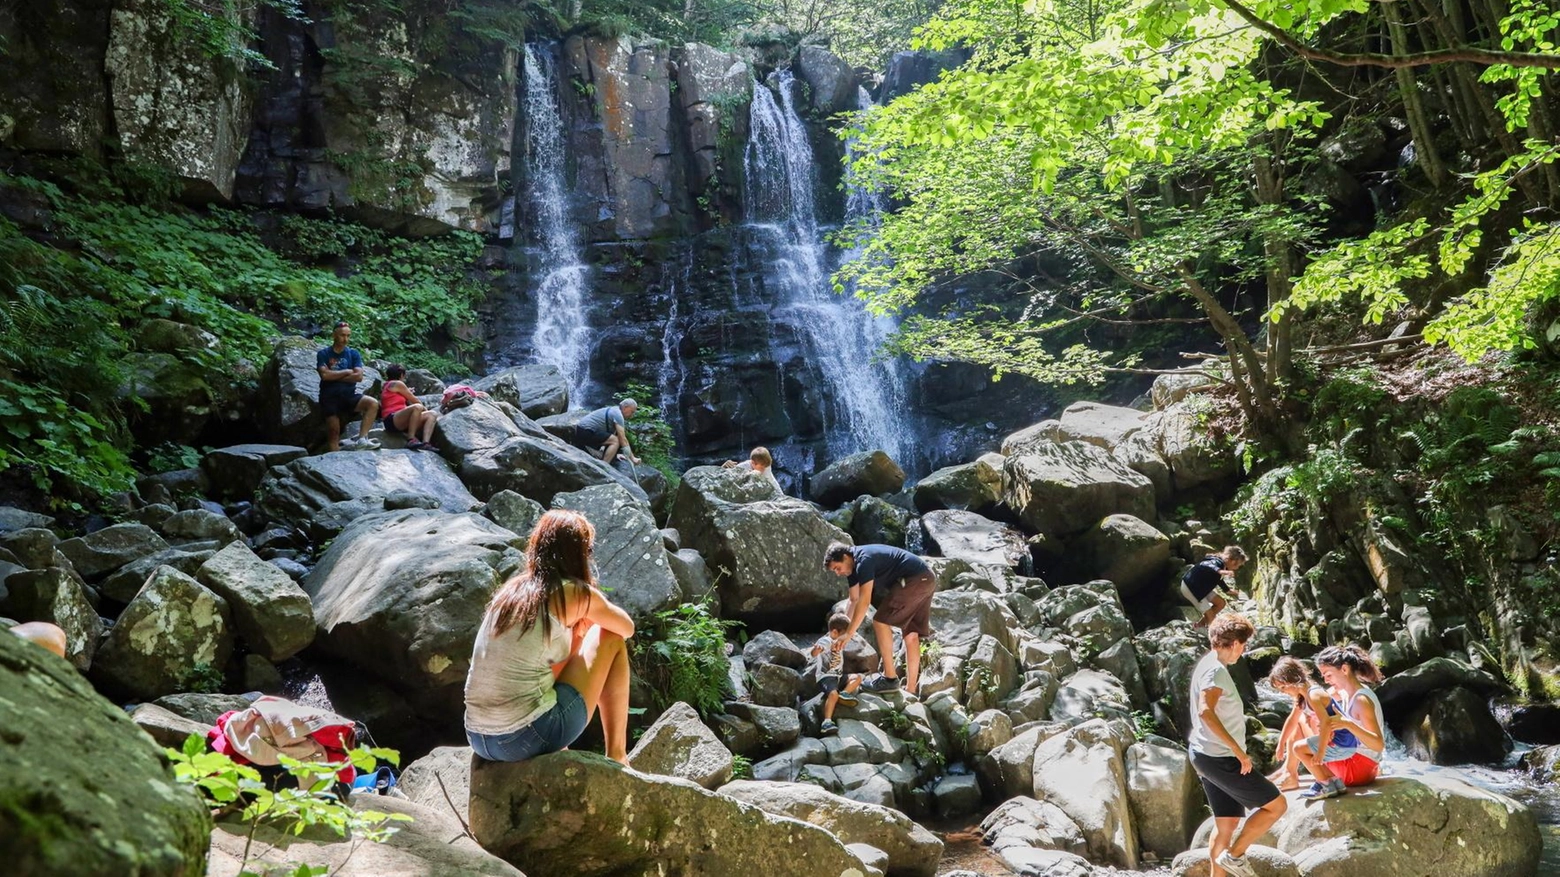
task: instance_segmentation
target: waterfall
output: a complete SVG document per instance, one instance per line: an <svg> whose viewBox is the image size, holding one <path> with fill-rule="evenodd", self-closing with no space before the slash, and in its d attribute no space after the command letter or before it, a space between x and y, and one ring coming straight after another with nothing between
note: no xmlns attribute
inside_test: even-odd
<svg viewBox="0 0 1560 877"><path fill-rule="evenodd" d="M902 376L886 363L873 361L891 327L873 318L856 298L834 294L830 273L830 250L822 239L816 200L815 157L794 103L794 79L787 69L775 73L775 91L755 83L750 122L750 138L744 157L747 204L746 228L765 257L764 279L777 292L775 303L800 336L809 359L823 379L828 450L833 457L879 448L906 465L914 449L913 435L906 422L906 392ZM871 206L870 192L849 200Z"/></svg>
<svg viewBox="0 0 1560 877"><path fill-rule="evenodd" d="M556 94L557 78L549 55L527 44L524 51L525 115L527 133L524 158L526 195L534 225L537 250L531 264L538 313L530 345L536 362L557 365L567 381L571 399L581 399L588 384L591 334L586 311L588 272L569 212L563 123Z"/></svg>

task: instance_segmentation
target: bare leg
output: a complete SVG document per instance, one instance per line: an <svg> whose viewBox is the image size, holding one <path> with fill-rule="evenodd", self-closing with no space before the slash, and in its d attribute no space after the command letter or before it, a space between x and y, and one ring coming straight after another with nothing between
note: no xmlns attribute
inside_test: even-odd
<svg viewBox="0 0 1560 877"><path fill-rule="evenodd" d="M379 407L378 402L373 397L365 396L360 401L356 410L362 414L360 425L359 438L366 438L370 431Z"/></svg>
<svg viewBox="0 0 1560 877"><path fill-rule="evenodd" d="M897 670L893 652L893 645L892 628L888 625L873 621L873 628L881 664L881 673L888 678L897 678Z"/></svg>
<svg viewBox="0 0 1560 877"><path fill-rule="evenodd" d="M1243 856L1249 847L1266 833L1269 828L1287 811L1287 801L1281 794L1249 815L1241 829L1230 845L1231 855Z"/></svg>
<svg viewBox="0 0 1560 877"><path fill-rule="evenodd" d="M1214 618L1224 609L1227 603L1222 597L1216 593L1209 596L1211 606L1203 615L1197 626L1205 627L1209 626Z"/></svg>
<svg viewBox="0 0 1560 877"><path fill-rule="evenodd" d="M1302 763L1316 780L1324 783L1333 778L1333 774L1328 769L1323 761L1312 749L1307 740L1298 740L1293 745L1291 750L1295 758Z"/></svg>
<svg viewBox="0 0 1560 877"><path fill-rule="evenodd" d="M340 418L334 414L326 418L327 434L327 444L328 450L334 452L340 449L339 444L342 424Z"/></svg>
<svg viewBox="0 0 1560 877"><path fill-rule="evenodd" d="M824 703L822 710L822 719L825 721L831 720L835 708L839 698L837 691L830 691Z"/></svg>
<svg viewBox="0 0 1560 877"><path fill-rule="evenodd" d="M436 423L438 419L437 413L430 411L424 411L421 425L422 435L422 439L425 443L431 441Z"/></svg>
<svg viewBox="0 0 1560 877"><path fill-rule="evenodd" d="M920 637L918 633L906 631L903 635L907 666L906 692L913 694L918 694L919 673L921 656L920 651Z"/></svg>
<svg viewBox="0 0 1560 877"><path fill-rule="evenodd" d="M1227 872L1216 864L1220 854L1230 847L1230 842L1240 822L1240 817L1215 817L1215 830L1210 839L1210 877L1227 877Z"/></svg>
<svg viewBox="0 0 1560 877"><path fill-rule="evenodd" d="M1289 791L1298 788L1298 763L1293 751L1293 745L1300 731L1298 715L1294 710L1286 720L1275 751L1284 755L1283 763L1267 776L1270 780L1279 786L1280 791Z"/></svg>
<svg viewBox="0 0 1560 877"><path fill-rule="evenodd" d="M602 453L602 460L608 464L612 464L621 446L616 436L612 436L605 444Z"/></svg>
<svg viewBox="0 0 1560 877"><path fill-rule="evenodd" d="M607 756L624 764L627 758L627 731L629 684L629 669L626 643L622 637L604 630L599 625L590 627L580 641L578 653L572 656L556 680L567 684L579 691L584 701L588 719L600 709Z"/></svg>

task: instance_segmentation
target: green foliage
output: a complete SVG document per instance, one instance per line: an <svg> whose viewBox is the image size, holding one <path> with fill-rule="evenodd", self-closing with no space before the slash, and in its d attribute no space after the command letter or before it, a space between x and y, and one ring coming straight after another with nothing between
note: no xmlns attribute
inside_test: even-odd
<svg viewBox="0 0 1560 877"><path fill-rule="evenodd" d="M58 235L71 246L55 248L30 239L8 220L0 218L0 437L0 470L21 467L40 488L68 500L54 487L61 480L90 497L125 489L133 481L125 416L140 409L130 381L140 326L151 319L167 319L204 329L220 340L217 349L186 351L180 357L215 381L230 380L239 361L263 362L278 322L326 326L344 318L354 325L354 343L370 352L448 373L461 369L457 362L426 349L429 337L459 338L461 328L474 324L482 287L467 275L482 248L481 237L464 232L410 241L350 223L292 217L281 222L280 242L270 247L250 215L224 210L199 213L129 202L123 189L109 183L93 192L118 199L72 195L40 180L0 176L0 183L46 196L54 213Z"/></svg>
<svg viewBox="0 0 1560 877"><path fill-rule="evenodd" d="M256 830L263 823L295 836L314 825L326 827L341 837L351 837L354 843L383 842L398 830L396 823L412 822L412 818L404 814L387 814L367 809L355 809L337 796L334 782L337 765L300 761L282 756L281 763L290 782L279 782L277 787L267 787L256 768L237 764L227 755L209 751L202 736L190 735L181 750L165 749L178 781L194 788L219 816L237 813L239 819L248 824L248 833L240 867L246 869L252 862L250 854ZM395 750L361 747L348 754L358 770L372 770L380 759L398 765L400 756ZM327 874L329 869L302 864L292 874Z"/></svg>
<svg viewBox="0 0 1560 877"><path fill-rule="evenodd" d="M1144 711L1133 711L1131 715L1135 737L1140 741L1158 733L1158 724L1152 713Z"/></svg>
<svg viewBox="0 0 1560 877"><path fill-rule="evenodd" d="M738 754L733 754L733 768L732 775L733 779L753 779L753 765L751 759L746 756Z"/></svg>
<svg viewBox="0 0 1560 877"><path fill-rule="evenodd" d="M680 483L681 471L676 453L674 434L662 411L657 407L647 404L645 400L657 398L658 392L648 384L636 381L626 383L617 398L634 398L640 405L633 419L627 423L631 445L639 457L646 463L661 472L667 479L673 489Z"/></svg>
<svg viewBox="0 0 1560 877"><path fill-rule="evenodd" d="M647 682L658 710L680 701L688 703L706 718L718 714L730 692L726 646L727 633L734 623L718 619L706 603L685 603L675 608L656 613L647 624L642 625L630 642L634 674Z"/></svg>
<svg viewBox="0 0 1560 877"><path fill-rule="evenodd" d="M158 0L170 36L181 44L195 46L200 52L213 59L224 62L235 72L248 65L264 69L276 69L265 56L251 47L259 38L251 23L262 9L274 10L293 20L308 23L298 0Z"/></svg>
<svg viewBox="0 0 1560 877"><path fill-rule="evenodd" d="M198 467L202 458L202 452L192 446L166 442L152 449L148 455L147 468L154 473L162 473Z"/></svg>
<svg viewBox="0 0 1560 877"><path fill-rule="evenodd" d="M923 739L906 740L906 750L913 760L919 765L930 770L934 773L941 773L946 766L946 757Z"/></svg>
<svg viewBox="0 0 1560 877"><path fill-rule="evenodd" d="M199 693L220 693L224 687L225 679L221 669L206 662L196 662L186 673L180 683L180 690Z"/></svg>

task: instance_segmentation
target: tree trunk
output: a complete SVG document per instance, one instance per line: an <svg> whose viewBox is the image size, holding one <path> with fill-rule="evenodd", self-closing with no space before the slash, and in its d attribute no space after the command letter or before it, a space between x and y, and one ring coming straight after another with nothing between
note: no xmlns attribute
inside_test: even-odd
<svg viewBox="0 0 1560 877"><path fill-rule="evenodd" d="M1394 71L1403 101L1417 156L1431 185L1437 189L1445 188L1449 175L1435 145L1430 121L1422 102L1414 74L1410 68L1400 67ZM1408 37L1396 3L1388 2L1380 5L1386 18L1393 52L1400 55L1411 54Z"/></svg>
<svg viewBox="0 0 1560 877"><path fill-rule="evenodd" d="M1280 307L1289 297L1292 291L1291 278L1297 274L1297 258L1292 242L1274 233L1264 234L1263 243L1267 266L1268 313ZM1286 138L1279 132L1272 137L1273 156L1258 154L1253 163L1255 196L1258 204L1275 206L1284 204L1284 173L1282 159L1278 157ZM1276 321L1270 320L1267 326L1266 364L1265 376L1269 385L1285 381L1290 375L1292 360L1291 345L1293 320L1286 310Z"/></svg>

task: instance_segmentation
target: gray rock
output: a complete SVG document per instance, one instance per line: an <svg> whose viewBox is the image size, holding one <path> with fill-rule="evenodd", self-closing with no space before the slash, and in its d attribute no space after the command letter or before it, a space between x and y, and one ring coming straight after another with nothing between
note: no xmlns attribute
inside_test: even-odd
<svg viewBox="0 0 1560 877"><path fill-rule="evenodd" d="M782 634L772 630L765 630L748 640L743 649L743 659L750 668L761 664L770 663L798 670L804 668L809 662L808 655Z"/></svg>
<svg viewBox="0 0 1560 877"><path fill-rule="evenodd" d="M51 530L40 528L25 528L0 534L0 547L9 552L16 563L25 568L38 569L53 567L71 568L71 563L57 548L60 540Z"/></svg>
<svg viewBox="0 0 1560 877"><path fill-rule="evenodd" d="M1393 674L1380 685L1377 691L1389 723L1395 724L1401 721L1430 694L1439 690L1455 687L1467 688L1487 698L1505 690L1503 684L1488 673L1456 659L1437 657L1402 672Z"/></svg>
<svg viewBox="0 0 1560 877"><path fill-rule="evenodd" d="M620 485L604 484L569 493L560 493L552 501L552 508L579 511L594 525L596 532L594 553L598 580L614 601L638 621L644 621L658 612L677 606L682 600L682 591L668 562L668 555L655 521L646 506Z"/></svg>
<svg viewBox="0 0 1560 877"><path fill-rule="evenodd" d="M1005 864L1021 877L1090 877L1094 872L1087 859L1065 851L1018 846L1011 846L1003 849L1001 856Z"/></svg>
<svg viewBox="0 0 1560 877"><path fill-rule="evenodd" d="M297 524L310 521L338 503L349 503L352 510L363 512L382 504L383 496L397 490L412 490L438 497L445 511L453 513L468 512L480 504L444 462L434 454L400 449L396 451L343 451L302 458L271 470L261 487L259 506L270 518Z"/></svg>
<svg viewBox="0 0 1560 877"><path fill-rule="evenodd" d="M496 400L506 402L522 411L526 416L534 419L563 413L569 409L568 383L557 365L538 364L507 368L485 376L472 384L473 388L489 394Z"/></svg>
<svg viewBox="0 0 1560 877"><path fill-rule="evenodd" d="M1080 854L1087 850L1087 845L1079 828L1066 813L1054 804L1037 800L1027 794L1018 794L1001 804L982 821L980 828L986 842L996 851L1017 847L1063 851Z"/></svg>
<svg viewBox="0 0 1560 877"><path fill-rule="evenodd" d="M160 745L178 750L191 735L198 737L204 742L206 733L210 726L191 720L151 703L140 703L128 711L134 722Z"/></svg>
<svg viewBox="0 0 1560 877"><path fill-rule="evenodd" d="M802 689L802 676L795 670L777 664L760 663L753 666L751 672L751 691L753 702L763 706L793 707Z"/></svg>
<svg viewBox="0 0 1560 877"><path fill-rule="evenodd" d="M325 435L325 424L318 405L320 382L317 366L317 354L322 345L308 339L291 337L278 340L261 378L259 415L268 436L288 445L305 446L322 443ZM357 386L356 391L363 394L382 380L375 370L365 367L363 380Z"/></svg>
<svg viewBox="0 0 1560 877"><path fill-rule="evenodd" d="M752 770L752 779L759 781L778 782L797 782L803 768L808 765L820 765L828 763L828 752L823 742L813 737L803 737L791 748L753 765Z"/></svg>
<svg viewBox="0 0 1560 877"><path fill-rule="evenodd" d="M133 523L113 525L94 532L58 543L58 550L70 561L76 572L90 582L141 557L168 548L168 542L144 525Z"/></svg>
<svg viewBox="0 0 1560 877"><path fill-rule="evenodd" d="M786 626L788 622L813 627L835 602L845 596L844 580L823 568L823 555L830 542L847 540L845 534L825 521L811 504L783 496L772 480L749 472L701 466L686 472L681 483L669 524L683 534L685 544L699 551L717 578L723 617L736 619L755 627Z"/></svg>
<svg viewBox="0 0 1560 877"><path fill-rule="evenodd" d="M410 509L438 509L442 508L442 502L438 497L416 490L403 489L390 490L383 498L383 506L386 511L394 511Z"/></svg>
<svg viewBox="0 0 1560 877"><path fill-rule="evenodd" d="M1119 513L1144 518L1152 517L1155 498L1153 484L1148 478L1126 467L1102 449L1085 442L1040 445L1019 456L1009 456L1004 466L1004 503L1015 512L1029 529L1049 535L1068 536L1082 531L1106 516Z"/></svg>
<svg viewBox="0 0 1560 877"><path fill-rule="evenodd" d="M177 512L166 519L161 528L163 535L177 543L206 542L214 541L224 545L240 540L242 537L234 523L224 515L201 509Z"/></svg>
<svg viewBox="0 0 1560 877"><path fill-rule="evenodd" d="M305 447L290 445L244 444L211 450L201 459L201 468L207 477L213 496L229 499L245 499L253 496L271 466L282 465L308 455Z"/></svg>
<svg viewBox="0 0 1560 877"><path fill-rule="evenodd" d="M886 544L903 548L906 544L907 531L914 516L908 511L876 496L860 496L843 506L830 521L847 532L857 544Z"/></svg>
<svg viewBox="0 0 1560 877"><path fill-rule="evenodd" d="M1138 742L1129 747L1126 753L1127 792L1134 824L1143 850L1167 860L1186 850L1204 811L1204 799L1200 782L1184 749L1180 746L1156 745L1151 742Z"/></svg>
<svg viewBox="0 0 1560 877"><path fill-rule="evenodd" d="M398 778L398 788L414 803L456 818L462 824L469 823L469 808L471 773L474 756L470 746L445 746L435 748L428 754L406 766Z"/></svg>
<svg viewBox="0 0 1560 877"><path fill-rule="evenodd" d="M795 743L800 735L800 719L797 710L791 708L769 707L749 703L729 702L725 706L728 713L751 724L757 733L755 751L767 755L780 751Z"/></svg>
<svg viewBox="0 0 1560 877"><path fill-rule="evenodd" d="M20 622L50 622L64 630L66 641L66 656L73 666L84 672L90 668L104 626L90 602L85 588L74 574L57 567L13 573L4 580L7 610Z"/></svg>
<svg viewBox="0 0 1560 877"><path fill-rule="evenodd" d="M47 529L54 525L55 519L47 515L27 511L8 506L0 506L0 533L7 533L31 528Z"/></svg>
<svg viewBox="0 0 1560 877"><path fill-rule="evenodd" d="M862 873L863 865L827 831L792 819L773 816L682 780L641 774L595 756L572 752L561 752L518 763L479 762L472 771L471 830L484 848L509 861L523 863L526 870L544 874L605 875L636 872L650 862L670 873L754 874L772 871L778 861L806 862L810 872L846 876ZM618 826L613 832L600 832L602 825Z"/></svg>
<svg viewBox="0 0 1560 877"><path fill-rule="evenodd" d="M221 821L211 836L211 862L209 877L240 877L241 872L292 873L300 860L331 869L328 873L342 877L387 877L391 875L437 875L441 877L525 877L518 869L482 849L448 813L448 808L437 809L392 797L358 793L347 801L352 808L407 817L406 821L393 823L399 829L383 843L365 843L354 837L341 838L330 832L305 832L300 838L269 825L261 825L250 847L246 823ZM246 848L253 860L245 865Z"/></svg>
<svg viewBox="0 0 1560 877"><path fill-rule="evenodd" d="M1063 680L1051 709L1050 719L1061 721L1086 720L1102 714L1113 718L1128 716L1131 711L1130 697L1119 680L1107 673L1095 670L1083 669Z"/></svg>
<svg viewBox="0 0 1560 877"><path fill-rule="evenodd" d="M707 789L717 789L731 780L734 764L732 753L700 719L696 711L686 703L678 702L669 707L644 733L629 755L629 765L637 771L687 779Z"/></svg>
<svg viewBox="0 0 1560 877"><path fill-rule="evenodd" d="M929 877L935 873L945 845L937 837L899 812L846 798L806 783L746 781L739 780L720 787L721 794L755 806L771 814L797 819L823 828L847 844L867 844L885 853L887 858L886 874L910 877Z"/></svg>
<svg viewBox="0 0 1560 877"><path fill-rule="evenodd" d="M252 703L249 698L239 695L195 693L178 693L162 696L155 700L156 705L176 715L207 727L214 726L222 714L230 711L247 709Z"/></svg>
<svg viewBox="0 0 1560 877"><path fill-rule="evenodd" d="M271 661L258 654L244 655L242 666L242 688L247 691L259 691L266 694L283 695L285 685L282 675Z"/></svg>
<svg viewBox="0 0 1560 877"><path fill-rule="evenodd" d="M1477 763L1500 764L1513 747L1512 741L1491 713L1487 699L1473 691L1459 686L1434 692L1409 714L1397 730L1411 757L1441 765Z"/></svg>
<svg viewBox="0 0 1560 877"><path fill-rule="evenodd" d="M1135 409L1105 405L1097 402L1079 401L1068 406L1061 416L1056 438L1057 442L1079 441L1088 443L1110 451L1121 445L1134 433L1144 428L1144 413Z"/></svg>
<svg viewBox="0 0 1560 877"><path fill-rule="evenodd" d="M1302 873L1294 859L1289 855L1271 847L1255 844L1248 848L1245 858L1252 866L1259 877L1301 877ZM1175 857L1170 877L1207 877L1211 872L1209 864L1209 849L1205 848L1189 850Z"/></svg>
<svg viewBox="0 0 1560 877"><path fill-rule="evenodd" d="M1125 600L1157 588L1162 588L1169 579L1170 541L1164 534L1145 522L1130 515L1118 514L1105 517L1076 540L1070 555L1076 562L1075 573L1081 580L1102 579L1111 581Z"/></svg>
<svg viewBox="0 0 1560 877"><path fill-rule="evenodd" d="M944 818L954 818L967 815L978 811L981 805L981 792L976 777L971 774L945 776L936 782L933 788L933 795L937 814Z"/></svg>
<svg viewBox="0 0 1560 877"><path fill-rule="evenodd" d="M945 557L963 560L971 564L1013 569L1023 566L1028 559L1028 547L1024 535L1013 527L993 521L969 511L941 510L927 513L921 520L928 548Z"/></svg>
<svg viewBox="0 0 1560 877"><path fill-rule="evenodd" d="M4 838L6 869L13 874L154 875L158 877L198 877L205 874L205 846L211 823L206 806L177 781L165 759L124 711L95 692L83 676L45 651L10 635L0 636L0 701L6 702L5 745L0 747L0 799L27 802L26 807L0 809L0 838ZM63 791L88 789L90 794L68 794Z"/></svg>
<svg viewBox="0 0 1560 877"><path fill-rule="evenodd" d="M491 400L480 399L475 403L447 414L439 420L434 436L443 456L455 466L463 483L478 497L490 497L502 490L512 490L548 506L556 495L597 485L616 483L628 490L636 500L649 501L643 489L625 472L607 465L579 448L558 439L534 421L519 412L508 413Z"/></svg>
<svg viewBox="0 0 1560 877"><path fill-rule="evenodd" d="M200 567L194 577L225 600L231 613L234 630L249 650L271 661L281 661L291 657L311 644L315 636L315 623L312 605L308 595L282 571L262 560L241 542L235 542L213 556Z"/></svg>
<svg viewBox="0 0 1560 877"><path fill-rule="evenodd" d="M1092 719L1038 744L1034 758L1034 793L1036 798L1055 804L1078 825L1087 844L1090 860L1130 869L1137 868L1139 856L1138 838L1132 822L1124 767L1122 743L1103 720Z"/></svg>
<svg viewBox="0 0 1560 877"><path fill-rule="evenodd" d="M678 584L683 602L694 603L703 603L714 599L715 593L709 570L702 555L696 550L685 548L668 554L668 563Z"/></svg>
<svg viewBox="0 0 1560 877"><path fill-rule="evenodd" d="M840 58L822 46L804 45L798 49L795 64L796 72L807 85L810 95L810 107L821 116L828 117L846 111L857 109L857 94L860 83L855 71Z"/></svg>
<svg viewBox="0 0 1560 877"><path fill-rule="evenodd" d="M1193 367L1176 374L1164 374L1156 376L1151 387L1150 393L1155 410L1162 411L1181 401L1194 391L1214 387L1214 381L1204 373L1202 367Z"/></svg>
<svg viewBox="0 0 1560 877"><path fill-rule="evenodd" d="M152 699L184 689L199 664L220 672L234 649L229 609L225 601L192 578L170 567L159 567L127 607L100 646L93 665L93 678L109 688L133 698Z"/></svg>
<svg viewBox="0 0 1560 877"><path fill-rule="evenodd" d="M903 486L905 478L903 470L883 451L875 450L852 455L839 460L813 475L809 481L809 494L824 507L835 508L861 495L876 496L898 492Z"/></svg>
<svg viewBox="0 0 1560 877"><path fill-rule="evenodd" d="M914 505L923 513L944 509L966 510L981 513L996 505L1002 498L1002 471L1005 459L1001 454L987 453L974 462L936 470L919 481L913 491Z"/></svg>
<svg viewBox="0 0 1560 877"><path fill-rule="evenodd" d="M496 588L521 568L523 559L516 536L475 514L451 515L423 510L407 510L360 517L338 537L304 582L304 590L311 595L318 629L317 646L401 690L428 716L444 720L460 715L462 693L476 632L487 603Z"/></svg>
<svg viewBox="0 0 1560 877"><path fill-rule="evenodd" d="M483 512L486 517L520 537L528 540L537 522L546 510L540 503L511 490L501 490L490 497Z"/></svg>

